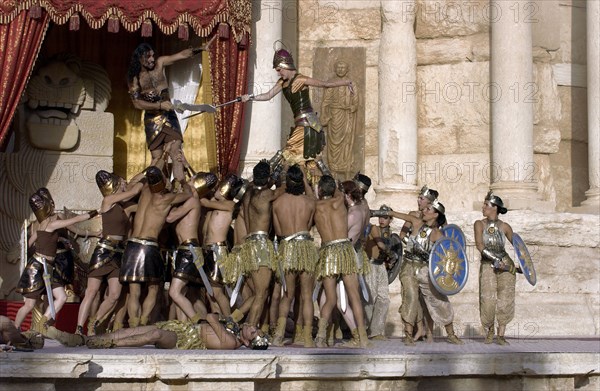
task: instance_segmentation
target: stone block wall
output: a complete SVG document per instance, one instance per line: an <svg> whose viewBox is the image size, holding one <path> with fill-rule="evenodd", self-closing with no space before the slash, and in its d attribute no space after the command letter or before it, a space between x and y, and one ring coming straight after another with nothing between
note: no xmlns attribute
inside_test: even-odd
<svg viewBox="0 0 600 391"><path fill-rule="evenodd" d="M539 283L533 288L520 276L517 281L516 315L510 330L511 336L560 335L598 335L600 331L599 315L600 263L598 216L561 213L580 203L589 187L587 165L587 122L585 78L585 1L575 0L529 1L509 17L527 18L532 24L534 77L532 85L505 92L529 99L534 106L534 163L527 167L516 167L537 182L540 198L550 206L547 214L512 210L505 218L533 249ZM456 324L463 334L479 334L478 281L479 256L474 249L473 222L481 217L480 206L491 182L491 162L490 103L496 92L490 84L490 22L494 19L489 0L462 2L447 0L417 0L415 9L402 10L415 13L415 34L417 39L418 185L426 184L440 191L441 199L449 212L449 221L458 224L467 234L471 274L465 290L451 298L456 312ZM366 49L365 134L365 172L378 184L378 71L381 22L380 1L336 1L298 0L298 18L299 70L311 76L316 48L341 47L361 47ZM398 280L390 286L392 299L387 328L391 335L402 335L398 310L401 303L400 285ZM415 209L416 203L396 202L389 193L384 200L398 210ZM383 199L371 190L367 196L372 208L378 208ZM395 222L398 231L401 223Z"/></svg>

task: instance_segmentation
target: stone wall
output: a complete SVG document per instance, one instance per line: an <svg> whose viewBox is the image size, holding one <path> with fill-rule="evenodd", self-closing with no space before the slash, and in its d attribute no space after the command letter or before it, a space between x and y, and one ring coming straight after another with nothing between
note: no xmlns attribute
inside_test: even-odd
<svg viewBox="0 0 600 391"><path fill-rule="evenodd" d="M446 0L418 0L413 10L408 1L402 12L415 13L415 33L417 40L418 147L417 182L441 190L443 201L450 210L470 211L488 189L493 172L490 168L490 102L498 92L489 83L489 29L496 16L488 0L457 2ZM538 185L540 198L556 206L557 211L565 211L585 200L584 192L589 188L587 176L587 146L586 91L579 80L585 73L585 1L531 1L507 17L517 17L532 22L534 65L534 83L504 92L534 103L534 163L525 167L512 167L525 172ZM378 48L382 17L378 1L304 1L298 1L299 70L312 76L315 48L360 47L366 49L365 137L365 172L377 181L378 89Z"/></svg>
<svg viewBox="0 0 600 391"><path fill-rule="evenodd" d="M580 204L589 185L587 166L587 121L585 75L585 2L576 0L530 1L510 17L525 18L532 23L534 66L534 84L504 93L519 94L519 99L530 99L534 107L534 163L527 167L513 167L526 172L538 185L539 197L550 206L547 214L511 210L506 219L531 247L538 274L538 284L531 288L521 275L517 281L516 315L509 332L515 335L598 335L600 331L599 315L600 263L598 216L560 213ZM489 0L458 2L447 0L417 0L415 10L407 8L402 11L415 12L415 33L417 40L417 80L418 138L417 185L426 184L440 191L441 199L449 212L449 220L461 226L469 238L470 279L463 292L451 298L456 312L456 321L463 334L479 334L478 281L479 257L474 250L473 222L481 217L480 206L491 182L490 102L495 93L489 81L490 57L490 23L495 16L491 13ZM311 76L315 49L334 47L361 47L366 49L365 133L365 172L378 184L378 57L382 15L378 1L300 1L298 15L299 69L303 73ZM392 335L402 335L397 309L401 302L399 281L391 285L392 299L387 328ZM397 210L414 209L417 205L393 200L391 204ZM367 196L372 208L378 207L382 198L372 191Z"/></svg>

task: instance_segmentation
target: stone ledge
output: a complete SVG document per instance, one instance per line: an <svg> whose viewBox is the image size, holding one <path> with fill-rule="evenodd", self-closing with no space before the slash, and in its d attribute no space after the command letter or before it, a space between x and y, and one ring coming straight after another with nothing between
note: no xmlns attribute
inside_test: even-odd
<svg viewBox="0 0 600 391"><path fill-rule="evenodd" d="M58 346L55 341L48 341L44 349L29 353L0 353L0 382L30 379L99 379L115 381L130 379L142 379L168 381L173 379L227 381L238 381L318 379L382 379L455 376L466 377L493 376L567 376L598 375L600 371L599 355L600 345L597 338L570 338L566 339L510 339L511 346L484 345L481 340L465 339L465 345L455 346L439 340L432 344L419 343L413 347L405 347L400 339L391 339L384 342L374 341L373 348L359 350L334 348L324 349L306 349L295 347L274 348L260 352L242 349L232 352L159 350L150 347L131 349L89 350L85 347L69 349Z"/></svg>

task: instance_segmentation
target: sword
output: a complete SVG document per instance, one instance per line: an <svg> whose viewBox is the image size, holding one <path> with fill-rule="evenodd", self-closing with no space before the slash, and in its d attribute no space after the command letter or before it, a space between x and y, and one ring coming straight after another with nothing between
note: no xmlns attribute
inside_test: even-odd
<svg viewBox="0 0 600 391"><path fill-rule="evenodd" d="M213 243L212 248L212 249L214 256L216 255L215 263L217 267L217 271L222 277L224 276L222 262L220 261L224 258L221 254L219 246ZM224 284L225 289L229 297L231 297L232 293L231 289L228 285Z"/></svg>
<svg viewBox="0 0 600 391"><path fill-rule="evenodd" d="M285 277L285 272L283 269L281 259L280 259L278 263L281 283L282 287L282 293L287 291L287 287ZM278 254L278 243L277 238L276 236L274 241L273 241L275 253Z"/></svg>
<svg viewBox="0 0 600 391"><path fill-rule="evenodd" d="M318 295L321 289L322 283L322 281L318 281L315 286L312 297L313 302L317 302L318 298Z"/></svg>
<svg viewBox="0 0 600 391"><path fill-rule="evenodd" d="M365 301L369 303L369 296L368 289L364 280L364 276L360 273L361 270L362 272L363 262L362 255L362 251L355 251L356 257L356 261L358 269L359 269L359 273L357 273L358 280L361 290L362 295Z"/></svg>
<svg viewBox="0 0 600 391"><path fill-rule="evenodd" d="M232 309L237 300L244 278L243 274L240 274L237 281L233 291L231 294L230 305Z"/></svg>
<svg viewBox="0 0 600 391"><path fill-rule="evenodd" d="M343 280L338 281L338 296L340 299L340 308L343 313L345 313L347 308L346 294L345 287Z"/></svg>
<svg viewBox="0 0 600 391"><path fill-rule="evenodd" d="M189 111L202 112L211 112L211 113L216 111L216 107L212 105L208 104L194 104L184 103L179 100L174 100L173 103L174 108L178 113L182 113L187 110ZM195 113L198 114L200 113Z"/></svg>
<svg viewBox="0 0 600 391"><path fill-rule="evenodd" d="M194 246L190 243L188 247L192 255L194 264L196 267L205 286L208 294L212 297L214 297L214 292L211 285L209 280L205 273L205 272L202 267L203 266L200 262L194 250Z"/></svg>
<svg viewBox="0 0 600 391"><path fill-rule="evenodd" d="M365 282L363 275L359 274L358 275L358 280L361 290L362 295L365 301L368 302L369 302L369 296L368 289Z"/></svg>
<svg viewBox="0 0 600 391"><path fill-rule="evenodd" d="M42 256L42 262L44 270L43 279L45 284L48 301L51 317L52 319L56 319L56 313L54 303L52 290L51 285L51 277L47 263L46 259Z"/></svg>
<svg viewBox="0 0 600 391"><path fill-rule="evenodd" d="M187 116L182 118L183 119L187 119L198 115L203 113L204 112L215 112L217 108L223 107L234 103L241 102L242 97L240 96L232 100L215 106L216 105L200 105L203 106L210 106L210 109L191 114ZM192 105L187 105L190 106Z"/></svg>

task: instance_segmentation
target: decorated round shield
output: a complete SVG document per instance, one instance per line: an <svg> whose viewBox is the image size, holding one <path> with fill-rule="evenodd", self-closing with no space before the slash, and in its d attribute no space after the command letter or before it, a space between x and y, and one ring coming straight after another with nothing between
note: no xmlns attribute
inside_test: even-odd
<svg viewBox="0 0 600 391"><path fill-rule="evenodd" d="M456 240L449 237L443 237L435 242L429 258L429 273L430 279L435 288L443 295L453 295L459 292L465 286L468 276L468 263L463 246Z"/></svg>
<svg viewBox="0 0 600 391"><path fill-rule="evenodd" d="M513 238L512 243L515 250L516 257L518 260L522 271L525 277L529 283L533 286L535 286L537 279L535 270L533 262L528 250L524 242L521 237L517 233L513 233Z"/></svg>
<svg viewBox="0 0 600 391"><path fill-rule="evenodd" d="M458 241L463 248L464 249L466 249L466 241L465 236L463 232L459 226L455 224L450 224L445 226L441 229L441 230L444 235L444 236L449 237Z"/></svg>
<svg viewBox="0 0 600 391"><path fill-rule="evenodd" d="M393 259L388 260L386 263L386 267L388 275L388 284L391 284L397 277L399 273L402 264L403 258L402 259L403 248L401 240L398 234L394 233L390 236L390 252L394 255Z"/></svg>

